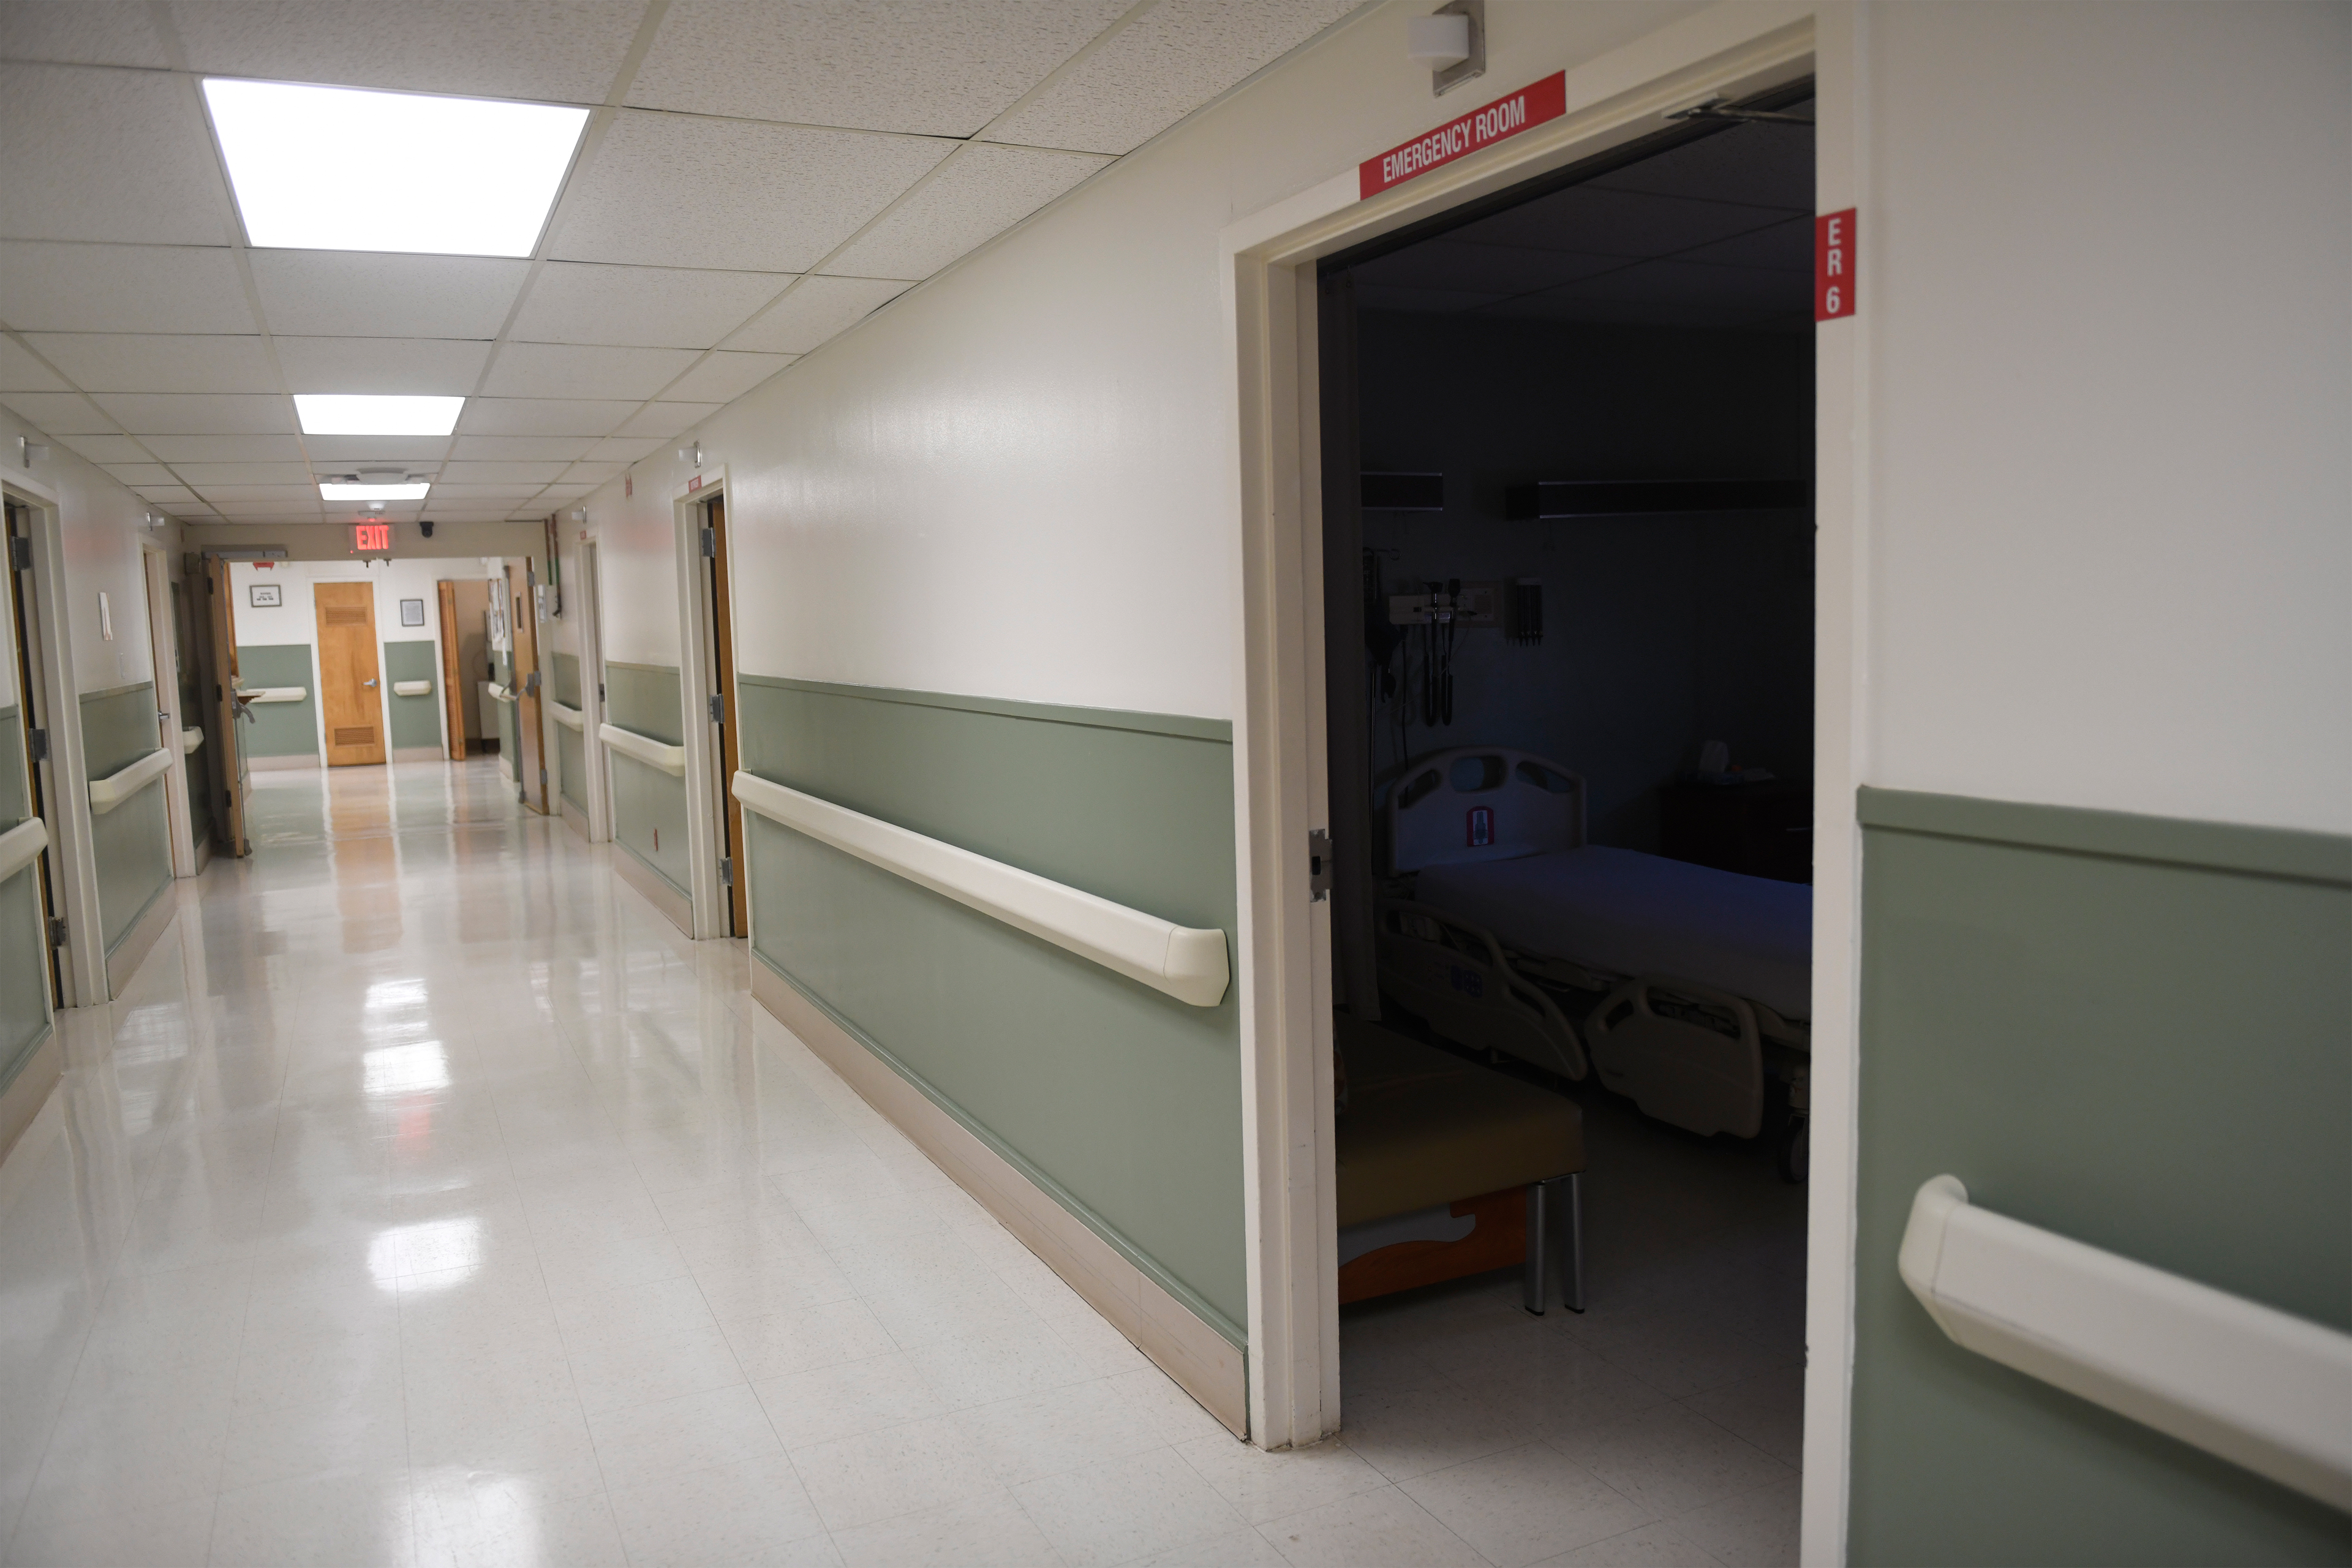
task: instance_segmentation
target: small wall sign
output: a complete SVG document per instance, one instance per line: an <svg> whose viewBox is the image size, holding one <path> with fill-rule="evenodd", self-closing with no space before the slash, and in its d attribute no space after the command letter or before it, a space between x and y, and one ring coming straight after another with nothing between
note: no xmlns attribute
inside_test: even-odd
<svg viewBox="0 0 2352 1568"><path fill-rule="evenodd" d="M282 603L282 585L276 584L254 584L249 585L248 595L250 607L279 607Z"/></svg>
<svg viewBox="0 0 2352 1568"><path fill-rule="evenodd" d="M401 625L404 626L422 626L425 624L425 603L422 598L404 598L400 601Z"/></svg>
<svg viewBox="0 0 2352 1568"><path fill-rule="evenodd" d="M1818 323L1855 314L1854 239L1857 209L1850 208L1841 212L1816 216L1816 241L1815 319Z"/></svg>
<svg viewBox="0 0 2352 1568"><path fill-rule="evenodd" d="M1360 199L1366 198L1565 114L1565 72L1559 72L1487 104L1360 164Z"/></svg>

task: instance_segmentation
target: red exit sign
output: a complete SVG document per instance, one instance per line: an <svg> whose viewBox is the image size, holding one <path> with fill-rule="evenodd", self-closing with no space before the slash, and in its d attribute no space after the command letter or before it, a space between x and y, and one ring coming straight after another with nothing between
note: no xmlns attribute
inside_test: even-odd
<svg viewBox="0 0 2352 1568"><path fill-rule="evenodd" d="M355 552L388 552L392 546L392 524L388 522L363 522L352 525L352 548Z"/></svg>

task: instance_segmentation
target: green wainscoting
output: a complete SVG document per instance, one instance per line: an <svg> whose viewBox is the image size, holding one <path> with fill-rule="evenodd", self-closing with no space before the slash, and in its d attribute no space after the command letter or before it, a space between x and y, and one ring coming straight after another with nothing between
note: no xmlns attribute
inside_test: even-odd
<svg viewBox="0 0 2352 1568"><path fill-rule="evenodd" d="M299 702L251 704L247 708L252 721L244 726L244 748L247 757L320 755L319 692L312 649L308 644L238 646L238 679L247 689L301 687L305 694Z"/></svg>
<svg viewBox="0 0 2352 1568"><path fill-rule="evenodd" d="M1237 998L1193 1008L779 826L747 817L754 952L1237 1346L1245 1342L1243 1142ZM739 678L742 763L748 772L1185 925L1235 931L1231 729L1224 722L746 677Z"/></svg>
<svg viewBox="0 0 2352 1568"><path fill-rule="evenodd" d="M430 640L407 640L383 644L383 667L389 713L388 733L393 749L431 748L438 752L443 746L437 645ZM419 696L403 696L392 689L395 683L420 680L431 682L433 690Z"/></svg>
<svg viewBox="0 0 2352 1568"><path fill-rule="evenodd" d="M104 944L110 953L172 880L166 794L161 776L110 812L91 815L92 835ZM101 779L158 749L160 732L153 683L146 682L87 694L79 699L87 777Z"/></svg>
<svg viewBox="0 0 2352 1568"><path fill-rule="evenodd" d="M558 788L561 797L585 814L588 802L584 738L582 733L560 723L556 727L556 747L559 768ZM572 709L583 709L580 657L560 651L551 653L549 665L553 700Z"/></svg>
<svg viewBox="0 0 2352 1568"><path fill-rule="evenodd" d="M1856 1327L1850 1558L1857 1563L2341 1563L2352 1561L2352 1522L2344 1515L1949 1343L1899 1281L1895 1256L1915 1191L1931 1175L1955 1173L1986 1208L2332 1326L2352 1331L2352 838L1865 788Z"/></svg>
<svg viewBox="0 0 2352 1568"><path fill-rule="evenodd" d="M612 778L613 830L614 838L682 895L690 897L691 869L688 854L688 798L685 780L608 749ZM673 745L683 744L682 689L677 668L606 661L604 721Z"/></svg>
<svg viewBox="0 0 2352 1568"><path fill-rule="evenodd" d="M573 708L582 708L581 661L576 654L556 651L550 654L549 668L553 697L556 701Z"/></svg>
<svg viewBox="0 0 2352 1568"><path fill-rule="evenodd" d="M37 862L0 883L0 1093L4 1093L52 1030L47 1009L47 948L42 937ZM18 826L32 816L18 709L13 704L0 710L0 833Z"/></svg>

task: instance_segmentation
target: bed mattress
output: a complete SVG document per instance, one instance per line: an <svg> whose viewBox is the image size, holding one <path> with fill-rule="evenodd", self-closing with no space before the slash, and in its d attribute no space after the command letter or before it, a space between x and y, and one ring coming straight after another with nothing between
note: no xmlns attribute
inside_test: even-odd
<svg viewBox="0 0 2352 1568"><path fill-rule="evenodd" d="M1430 867L1420 871L1414 900L1486 929L1506 945L1619 975L1675 975L1759 1002L1788 1018L1810 1017L1811 886L1750 877L1625 849L1588 847L1505 860Z"/></svg>

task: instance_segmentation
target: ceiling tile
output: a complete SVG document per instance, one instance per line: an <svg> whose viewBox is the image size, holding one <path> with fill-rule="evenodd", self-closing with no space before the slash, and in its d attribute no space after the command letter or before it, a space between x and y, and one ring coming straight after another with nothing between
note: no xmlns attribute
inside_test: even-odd
<svg viewBox="0 0 2352 1568"><path fill-rule="evenodd" d="M1673 259L1645 261L1574 284L1562 291L1579 298L1794 311L1810 308L1811 275L1761 268L1715 267Z"/></svg>
<svg viewBox="0 0 2352 1568"><path fill-rule="evenodd" d="M1499 318L1595 323L1742 330L1769 328L1780 319L1776 312L1739 307L1585 297L1565 289L1516 299L1494 307L1491 314Z"/></svg>
<svg viewBox="0 0 2352 1568"><path fill-rule="evenodd" d="M1467 290L1391 287L1370 283L1360 283L1355 289L1355 303L1358 310L1412 313L1451 313L1501 302L1511 296Z"/></svg>
<svg viewBox="0 0 2352 1568"><path fill-rule="evenodd" d="M194 335L133 333L28 333L26 341L88 392L217 393L272 393L282 389L259 336Z"/></svg>
<svg viewBox="0 0 2352 1568"><path fill-rule="evenodd" d="M1625 258L1493 244L1465 244L1444 238L1428 240L1361 264L1352 269L1360 289L1369 285L1390 289L1424 289L1507 296L1555 287L1626 265Z"/></svg>
<svg viewBox="0 0 2352 1568"><path fill-rule="evenodd" d="M468 399L457 426L459 434L604 436L636 408L637 401L476 397Z"/></svg>
<svg viewBox="0 0 2352 1568"><path fill-rule="evenodd" d="M0 58L87 65L109 65L159 69L173 66L170 48L156 27L152 8L143 0L74 0L70 3L19 4L0 6Z"/></svg>
<svg viewBox="0 0 2352 1568"><path fill-rule="evenodd" d="M773 308L726 341L729 350L801 353L810 352L911 286L906 282L883 279L808 276L792 289Z"/></svg>
<svg viewBox="0 0 2352 1568"><path fill-rule="evenodd" d="M969 144L936 174L825 265L827 272L871 278L921 279L1041 208L1112 161L1104 155Z"/></svg>
<svg viewBox="0 0 2352 1568"><path fill-rule="evenodd" d="M632 464L660 449L667 437L651 438L638 437L608 438L593 443L583 456L585 460Z"/></svg>
<svg viewBox="0 0 2352 1568"><path fill-rule="evenodd" d="M100 465L104 471L127 487L145 485L176 485L179 481L169 468L160 463L114 463Z"/></svg>
<svg viewBox="0 0 2352 1568"><path fill-rule="evenodd" d="M523 499L537 495L545 487L536 483L505 484L485 484L442 482L436 481L428 498L436 501L492 500Z"/></svg>
<svg viewBox="0 0 2352 1568"><path fill-rule="evenodd" d="M596 486L585 483L551 485L541 493L544 499L554 501L573 500L593 492Z"/></svg>
<svg viewBox="0 0 2352 1568"><path fill-rule="evenodd" d="M156 456L133 437L121 435L92 434L57 437L58 441L87 460L102 465L110 463L142 463L152 460Z"/></svg>
<svg viewBox="0 0 2352 1568"><path fill-rule="evenodd" d="M666 268L554 262L546 266L533 282L508 335L517 341L708 349L783 289L794 274Z"/></svg>
<svg viewBox="0 0 2352 1568"><path fill-rule="evenodd" d="M289 393L325 393L465 395L474 389L491 347L489 342L415 338L278 336L274 342Z"/></svg>
<svg viewBox="0 0 2352 1568"><path fill-rule="evenodd" d="M566 437L467 436L457 438L451 456L465 460L572 461L585 456L592 443L589 438Z"/></svg>
<svg viewBox="0 0 2352 1568"><path fill-rule="evenodd" d="M181 463L173 465L182 479L200 491L210 493L218 486L308 485L313 482L311 468L305 463Z"/></svg>
<svg viewBox="0 0 2352 1568"><path fill-rule="evenodd" d="M793 362L798 355L723 352L714 353L664 391L674 400L728 402L739 397Z"/></svg>
<svg viewBox="0 0 2352 1568"><path fill-rule="evenodd" d="M498 334L530 269L527 259L295 250L255 250L249 255L257 289L270 331L292 335L490 339Z"/></svg>
<svg viewBox="0 0 2352 1568"><path fill-rule="evenodd" d="M0 241L0 320L20 331L250 334L258 331L229 249Z"/></svg>
<svg viewBox="0 0 2352 1568"><path fill-rule="evenodd" d="M1774 226L1681 253L1679 259L1710 264L1758 268L1811 274L1815 260L1814 224L1811 215L1804 215Z"/></svg>
<svg viewBox="0 0 2352 1568"><path fill-rule="evenodd" d="M1654 257L1723 239L1781 222L1786 216L1776 209L1606 188L1580 184L1454 231L1448 238L1468 244L1486 243L1627 257Z"/></svg>
<svg viewBox="0 0 2352 1568"><path fill-rule="evenodd" d="M170 8L192 69L286 80L332 83L457 94L602 102L634 39L645 0L175 0Z"/></svg>
<svg viewBox="0 0 2352 1568"><path fill-rule="evenodd" d="M698 358L692 350L542 344L509 342L501 348L482 389L489 395L541 398L643 398L652 396Z"/></svg>
<svg viewBox="0 0 2352 1568"><path fill-rule="evenodd" d="M562 461L453 461L444 467L440 478L452 483L489 484L544 484L554 480L565 467Z"/></svg>
<svg viewBox="0 0 2352 1568"><path fill-rule="evenodd" d="M120 426L79 394L66 393L0 393L0 403L48 436L60 437L119 432Z"/></svg>
<svg viewBox="0 0 2352 1568"><path fill-rule="evenodd" d="M164 506L191 506L196 503L195 492L184 487L176 485L161 485L157 486L134 486L134 490L142 500Z"/></svg>
<svg viewBox="0 0 2352 1568"><path fill-rule="evenodd" d="M654 437L657 442L674 436L719 410L724 405L701 403L657 402L649 404L612 432L615 437Z"/></svg>
<svg viewBox="0 0 2352 1568"><path fill-rule="evenodd" d="M450 437L307 437L302 443L314 467L322 464L347 465L357 463L402 463L413 468L431 469L446 459L452 443Z"/></svg>
<svg viewBox="0 0 2352 1568"><path fill-rule="evenodd" d="M619 476L627 465L617 462L582 462L572 465L562 476L563 481L569 483L585 483L593 487Z"/></svg>
<svg viewBox="0 0 2352 1568"><path fill-rule="evenodd" d="M220 246L232 239L226 193L193 85L182 77L156 72L34 65L0 65L0 144L9 148L8 177L0 183L0 231L16 238Z"/></svg>
<svg viewBox="0 0 2352 1568"><path fill-rule="evenodd" d="M72 386L12 338L0 337L0 392L70 392Z"/></svg>
<svg viewBox="0 0 2352 1568"><path fill-rule="evenodd" d="M587 166L574 174L558 214L550 254L564 259L798 272L816 263L951 151L957 143L931 139L624 110Z"/></svg>
<svg viewBox="0 0 2352 1568"><path fill-rule="evenodd" d="M216 483L197 483L193 486L207 500L215 503L229 501L258 503L277 503L315 509L321 503L314 484L236 484L224 481Z"/></svg>
<svg viewBox="0 0 2352 1568"><path fill-rule="evenodd" d="M1601 187L1788 208L1810 216L1814 206L1814 134L1811 130L1780 124L1752 123L1717 133L1657 154L1596 178L1591 184Z"/></svg>
<svg viewBox="0 0 2352 1568"><path fill-rule="evenodd" d="M1117 153L1128 152L1357 7L1358 0L1163 0L1024 107L988 129L989 141Z"/></svg>
<svg viewBox="0 0 2352 1568"><path fill-rule="evenodd" d="M93 399L131 434L267 434L292 432L295 428L291 400L285 395L117 394L95 394Z"/></svg>
<svg viewBox="0 0 2352 1568"><path fill-rule="evenodd" d="M1129 7L1130 0L1042 3L1038 0L893 0L888 6L850 6L816 0L674 0L628 95L631 104L733 117L963 137L976 132Z"/></svg>
<svg viewBox="0 0 2352 1568"><path fill-rule="evenodd" d="M150 437L142 443L158 459L166 462L298 462L303 460L306 451L300 439L292 434L274 435L161 435Z"/></svg>

